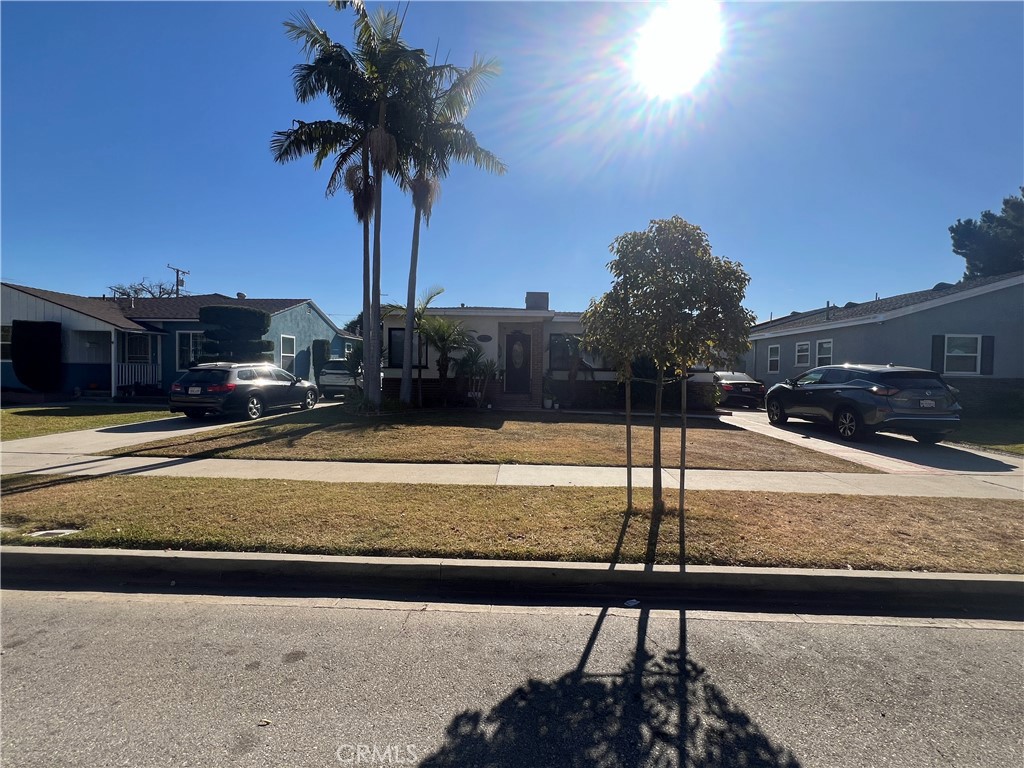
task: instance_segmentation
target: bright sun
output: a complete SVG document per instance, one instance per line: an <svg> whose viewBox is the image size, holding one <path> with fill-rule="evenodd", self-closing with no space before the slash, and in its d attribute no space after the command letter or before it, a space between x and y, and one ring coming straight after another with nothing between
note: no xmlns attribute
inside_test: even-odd
<svg viewBox="0 0 1024 768"><path fill-rule="evenodd" d="M632 66L633 76L651 98L670 99L684 94L694 88L714 63L722 47L723 29L718 4L712 0L674 0L668 4L655 9L648 20L638 32Z"/></svg>

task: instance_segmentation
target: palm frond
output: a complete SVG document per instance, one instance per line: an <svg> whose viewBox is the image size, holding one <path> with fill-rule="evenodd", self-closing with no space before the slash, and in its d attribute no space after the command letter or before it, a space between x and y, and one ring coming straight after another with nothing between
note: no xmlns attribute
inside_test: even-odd
<svg viewBox="0 0 1024 768"><path fill-rule="evenodd" d="M286 36L291 40L301 44L303 53L308 59L313 57L318 52L330 49L334 44L327 32L319 27L305 11L299 11L293 15L291 20L283 22Z"/></svg>

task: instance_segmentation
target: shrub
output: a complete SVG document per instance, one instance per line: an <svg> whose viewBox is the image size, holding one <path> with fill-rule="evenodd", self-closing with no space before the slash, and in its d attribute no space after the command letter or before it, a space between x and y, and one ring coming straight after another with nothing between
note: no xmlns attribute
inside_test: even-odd
<svg viewBox="0 0 1024 768"><path fill-rule="evenodd" d="M225 360L237 362L273 362L272 352L274 348L274 341L261 339L269 329L271 320L269 313L255 308L229 305L214 305L200 308L199 318L202 323L221 326L204 332L207 339L205 350L212 360Z"/></svg>
<svg viewBox="0 0 1024 768"><path fill-rule="evenodd" d="M15 375L23 385L36 392L52 392L60 390L62 381L61 354L62 345L61 326L60 322L42 322L13 320L11 334L11 360Z"/></svg>

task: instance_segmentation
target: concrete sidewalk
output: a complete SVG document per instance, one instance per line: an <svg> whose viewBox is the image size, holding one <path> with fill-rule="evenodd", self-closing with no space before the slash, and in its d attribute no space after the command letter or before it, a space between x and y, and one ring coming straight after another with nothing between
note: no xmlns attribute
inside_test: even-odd
<svg viewBox="0 0 1024 768"><path fill-rule="evenodd" d="M540 465L429 464L129 457L111 457L54 453L3 453L3 472L96 476L111 475L297 480L342 483L432 484L436 485L623 487L627 484L625 468ZM690 490L725 490L885 496L915 496L1021 500L1023 479L1017 475L939 475L931 473L893 475L815 472L758 472L719 470L687 470L685 487ZM644 488L652 486L653 470L639 467L633 471L633 487ZM679 485L679 469L667 469L662 471L662 483L669 490Z"/></svg>

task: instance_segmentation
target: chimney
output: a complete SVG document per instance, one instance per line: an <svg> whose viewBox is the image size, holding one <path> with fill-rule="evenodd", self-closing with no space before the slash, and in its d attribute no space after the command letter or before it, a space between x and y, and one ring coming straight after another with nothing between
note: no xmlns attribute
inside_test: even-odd
<svg viewBox="0 0 1024 768"><path fill-rule="evenodd" d="M525 308L528 310L549 310L549 292L527 292L525 299Z"/></svg>

